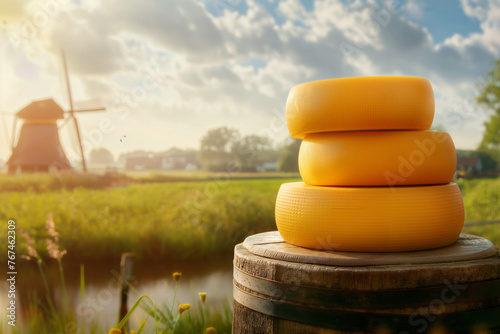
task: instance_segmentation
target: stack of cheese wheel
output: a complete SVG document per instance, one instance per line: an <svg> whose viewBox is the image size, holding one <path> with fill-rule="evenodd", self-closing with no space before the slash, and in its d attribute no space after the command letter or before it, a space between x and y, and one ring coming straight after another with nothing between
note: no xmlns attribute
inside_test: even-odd
<svg viewBox="0 0 500 334"><path fill-rule="evenodd" d="M451 137L446 133L429 131L434 115L434 96L429 80L413 77L363 77L326 80L301 84L292 88L287 101L286 112L287 125L292 137L303 139L299 154L299 169L304 182L286 183L280 187L276 204L276 221L279 232L285 241L293 245L316 249L369 252L390 252L420 250L446 246L456 241L462 229L464 220L463 202L458 186L451 182L456 168L456 151Z"/></svg>

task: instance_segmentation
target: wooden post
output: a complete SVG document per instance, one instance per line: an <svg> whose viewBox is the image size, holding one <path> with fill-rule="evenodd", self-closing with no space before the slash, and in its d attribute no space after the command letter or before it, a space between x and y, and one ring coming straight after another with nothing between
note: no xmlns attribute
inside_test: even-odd
<svg viewBox="0 0 500 334"><path fill-rule="evenodd" d="M119 313L119 321L124 318L128 311L127 301L128 297L129 285L133 277L133 267L135 259L135 254L131 253L123 253L121 257L120 267L121 295ZM122 329L122 333L128 333L128 321Z"/></svg>

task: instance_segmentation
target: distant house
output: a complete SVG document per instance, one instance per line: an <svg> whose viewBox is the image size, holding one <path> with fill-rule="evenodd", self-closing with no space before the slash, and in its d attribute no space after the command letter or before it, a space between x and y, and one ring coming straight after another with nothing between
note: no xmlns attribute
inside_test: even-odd
<svg viewBox="0 0 500 334"><path fill-rule="evenodd" d="M125 170L182 170L194 171L199 169L201 165L197 158L196 152L177 150L179 149L171 149L171 150L155 154L151 153L138 156L134 156L126 157L125 162Z"/></svg>
<svg viewBox="0 0 500 334"><path fill-rule="evenodd" d="M458 157L457 159L457 163L456 170L459 171L470 173L481 172L483 168L480 157Z"/></svg>
<svg viewBox="0 0 500 334"><path fill-rule="evenodd" d="M277 171L277 163L275 162L265 162L255 168L257 172L262 172Z"/></svg>
<svg viewBox="0 0 500 334"><path fill-rule="evenodd" d="M169 170L180 169L185 169L186 163L186 158L183 156L162 156L161 159L161 169Z"/></svg>
<svg viewBox="0 0 500 334"><path fill-rule="evenodd" d="M130 157L126 159L125 169L128 170L133 170L137 171L144 170L148 170L161 169L161 164L162 162L160 157L150 156L144 156L140 157Z"/></svg>
<svg viewBox="0 0 500 334"><path fill-rule="evenodd" d="M497 161L493 158L489 152L478 150L457 150L457 163L455 177L481 177L488 176L493 177L498 176L500 170Z"/></svg>

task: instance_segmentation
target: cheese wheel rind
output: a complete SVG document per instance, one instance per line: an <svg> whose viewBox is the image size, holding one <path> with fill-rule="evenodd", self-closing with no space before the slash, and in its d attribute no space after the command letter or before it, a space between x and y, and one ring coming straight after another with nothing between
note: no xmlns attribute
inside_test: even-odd
<svg viewBox="0 0 500 334"><path fill-rule="evenodd" d="M307 134L327 132L377 130L429 130L433 120L435 104L433 91L430 83L427 79L415 77L389 76L378 76L374 77L359 77L323 80L304 83L293 87L289 94L286 105L286 120L291 137L302 138Z"/></svg>
<svg viewBox="0 0 500 334"><path fill-rule="evenodd" d="M422 250L446 246L456 241L462 229L464 221L464 210L462 198L459 188L454 182L445 185L402 187L331 187L311 186L301 182L283 183L277 196L275 214L278 230L285 241L294 245L313 249L366 252L392 252Z"/></svg>
<svg viewBox="0 0 500 334"><path fill-rule="evenodd" d="M445 184L452 182L456 167L456 151L453 141L448 133L429 131L366 131L364 132L344 132L307 135L303 140L299 153L299 168L303 181L310 185L345 186L393 186Z"/></svg>

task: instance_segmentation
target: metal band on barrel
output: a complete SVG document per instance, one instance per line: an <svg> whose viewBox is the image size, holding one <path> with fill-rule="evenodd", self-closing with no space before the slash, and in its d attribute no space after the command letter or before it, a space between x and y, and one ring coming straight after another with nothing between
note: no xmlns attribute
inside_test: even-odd
<svg viewBox="0 0 500 334"><path fill-rule="evenodd" d="M395 330L416 330L409 322L410 316L415 320L426 316L434 319L431 323L452 330L472 329L479 325L483 328L500 328L500 306L487 309L471 311L462 311L451 314L414 314L400 315L350 311L349 308L354 309L380 310L381 305L386 309L395 308L421 307L429 304L435 299L441 300L444 289L449 288L445 285L437 287L423 288L411 290L362 291L335 289L331 290L286 284L249 275L235 268L234 275L234 290L233 297L238 303L250 309L270 316L313 325L338 329L373 330L377 328L389 328ZM500 280L488 281L468 284L466 289L460 290L460 294L453 302L467 302L500 298ZM450 290L448 298L454 295ZM251 292L246 292L243 287Z"/></svg>
<svg viewBox="0 0 500 334"><path fill-rule="evenodd" d="M421 307L427 305L434 299L442 299L445 293L444 299L453 299L453 303L462 302L484 301L489 299L500 298L500 280L494 280L475 283L458 284L458 293L442 291L446 289L454 289L455 282L449 282L441 286L427 287L412 289L400 289L372 291L318 288L288 284L250 275L235 268L234 277L235 282L251 290L274 299L288 302L332 308L336 307L358 309L375 309L380 310L381 306L387 309L415 307ZM467 286L461 290L460 286Z"/></svg>
<svg viewBox="0 0 500 334"><path fill-rule="evenodd" d="M435 325L445 329L455 331L473 329L495 328L500 329L500 307L492 308L483 310L464 312L453 314L439 315L435 316L431 314L411 316L403 315L344 312L301 307L296 305L278 301L261 298L244 292L235 286L233 292L233 296L236 302L250 309L264 314L270 316L291 321L340 330L348 330L371 331L378 328L399 331L413 331L417 328L412 325L411 319L415 320L426 316L436 319L429 325Z"/></svg>

